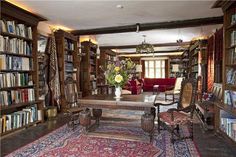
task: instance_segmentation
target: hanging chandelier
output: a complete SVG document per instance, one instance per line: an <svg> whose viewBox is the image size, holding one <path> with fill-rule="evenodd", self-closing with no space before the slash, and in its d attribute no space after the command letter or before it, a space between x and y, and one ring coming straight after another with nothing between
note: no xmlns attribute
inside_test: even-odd
<svg viewBox="0 0 236 157"><path fill-rule="evenodd" d="M140 54L145 53L154 53L154 49L153 45L152 45L148 43L147 44L145 39L146 35L144 35L143 34L144 40L141 44L136 47L136 53L142 53Z"/></svg>

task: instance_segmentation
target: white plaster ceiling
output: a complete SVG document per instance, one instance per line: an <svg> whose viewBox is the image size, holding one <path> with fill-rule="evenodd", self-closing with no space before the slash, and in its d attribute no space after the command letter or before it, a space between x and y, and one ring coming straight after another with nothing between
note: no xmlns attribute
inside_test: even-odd
<svg viewBox="0 0 236 157"><path fill-rule="evenodd" d="M212 0L210 1L192 1L194 0L189 1L185 0L163 1L154 0L150 1L142 0L134 1L136 0L99 0L92 1L84 0L15 0L29 8L34 12L39 14L45 17L53 24L59 24L64 25L72 29L86 29L104 27L127 25L138 23L143 23L158 22L178 20L193 19L197 18L210 17L222 15L221 9L211 9L211 6L216 2ZM121 5L125 8L121 9L116 8L117 5Z"/></svg>
<svg viewBox="0 0 236 157"><path fill-rule="evenodd" d="M20 4L24 5L35 13L39 14L47 18L49 24L58 25L62 25L74 30L75 29L87 29L128 25L132 25L136 23L142 23L163 22L181 20L220 16L223 14L221 9L211 9L211 6L214 4L215 0L201 1L187 0L162 1L156 0L149 1L141 0L136 1L134 0L102 0L98 1L82 0L15 0ZM179 29L157 30L153 30L137 33L136 32L112 34L96 35L96 38L100 46L121 45L133 45L140 44L143 40L142 34L147 34L146 41L153 44L162 43L176 42L176 40L180 38L184 41L189 41L194 37L202 35L211 35L215 29L221 27L221 25L201 26L199 22L199 27L183 28ZM122 5L124 9L118 9L116 5Z"/></svg>

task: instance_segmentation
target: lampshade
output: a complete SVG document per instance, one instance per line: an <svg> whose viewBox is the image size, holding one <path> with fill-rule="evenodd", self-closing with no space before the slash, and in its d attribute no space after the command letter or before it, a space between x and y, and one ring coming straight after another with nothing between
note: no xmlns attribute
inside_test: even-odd
<svg viewBox="0 0 236 157"><path fill-rule="evenodd" d="M179 72L179 65L177 64L172 64L172 72Z"/></svg>
<svg viewBox="0 0 236 157"><path fill-rule="evenodd" d="M138 64L136 66L136 72L142 72L142 65Z"/></svg>

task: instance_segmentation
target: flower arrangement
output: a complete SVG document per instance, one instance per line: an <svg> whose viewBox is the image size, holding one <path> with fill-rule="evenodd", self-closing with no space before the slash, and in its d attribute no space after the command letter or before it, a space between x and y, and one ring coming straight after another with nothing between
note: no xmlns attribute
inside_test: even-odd
<svg viewBox="0 0 236 157"><path fill-rule="evenodd" d="M128 58L120 61L118 58L114 63L112 63L108 64L105 71L105 77L109 84L114 86L117 87L123 87L131 76L131 74L130 74L135 68L135 63L130 60L132 59Z"/></svg>

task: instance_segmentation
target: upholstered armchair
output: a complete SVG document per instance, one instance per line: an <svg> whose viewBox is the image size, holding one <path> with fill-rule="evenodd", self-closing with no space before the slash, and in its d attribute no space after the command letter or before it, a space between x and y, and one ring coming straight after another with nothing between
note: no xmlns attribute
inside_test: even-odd
<svg viewBox="0 0 236 157"><path fill-rule="evenodd" d="M67 113L70 117L70 121L68 123L69 128L71 126L73 127L73 131L76 124L75 122L76 120L79 116L79 112L83 111L82 110L82 108L80 108L77 101L78 99L78 94L77 90L76 85L72 77L67 77L67 79L65 81L65 97L67 105L67 110L66 108Z"/></svg>
<svg viewBox="0 0 236 157"><path fill-rule="evenodd" d="M181 83L183 79L184 78L181 77L177 78L173 89L165 91L165 100L167 100L167 96L170 95L172 95L172 99L174 103L175 99L175 95L180 94L181 87Z"/></svg>
<svg viewBox="0 0 236 157"><path fill-rule="evenodd" d="M197 81L194 79L185 79L187 80L183 80L181 84L180 97L179 101L170 103L166 103L158 102L158 100L155 104L158 108L158 131L160 131L160 126L162 126L170 132L171 132L171 140L173 143L175 139L176 141L175 135L178 139L182 139L189 138L193 139L193 121L192 121L195 108L195 101L196 95ZM190 136L186 137L182 137L179 133L179 129L181 125L184 125L187 124L189 128L190 132ZM159 113L160 109L160 106L167 106L175 104L176 102L177 104L177 108L172 108L165 112L163 112Z"/></svg>
<svg viewBox="0 0 236 157"><path fill-rule="evenodd" d="M129 81L129 89L133 95L140 94L141 94L142 90L142 83L141 83L136 79L132 79L134 80Z"/></svg>

